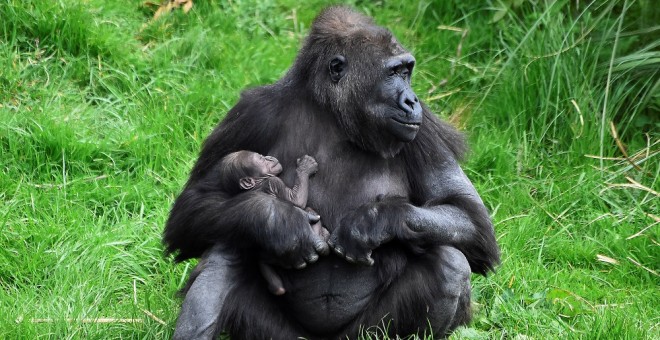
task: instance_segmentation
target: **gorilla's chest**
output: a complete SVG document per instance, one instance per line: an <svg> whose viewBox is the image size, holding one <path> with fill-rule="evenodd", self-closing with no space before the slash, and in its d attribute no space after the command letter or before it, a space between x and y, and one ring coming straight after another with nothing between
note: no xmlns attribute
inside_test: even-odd
<svg viewBox="0 0 660 340"><path fill-rule="evenodd" d="M316 210L322 217L325 226L331 231L346 213L365 204L374 202L383 197L409 197L410 189L406 174L405 165L400 158L385 159L377 155L359 150L347 142L335 143L319 143L305 152L316 159L319 165L319 170L310 180L308 206ZM295 175L295 159L303 156L282 153L285 163L292 166L285 166L283 177L287 183L292 183Z"/></svg>

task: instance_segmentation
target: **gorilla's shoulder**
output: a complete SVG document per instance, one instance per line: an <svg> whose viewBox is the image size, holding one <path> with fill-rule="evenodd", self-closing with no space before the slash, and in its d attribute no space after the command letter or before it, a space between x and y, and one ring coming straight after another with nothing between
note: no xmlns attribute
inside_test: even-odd
<svg viewBox="0 0 660 340"><path fill-rule="evenodd" d="M258 119L262 123L272 123L264 120L272 119L280 112L288 102L285 98L290 97L287 87L278 83L274 84L259 86L247 89L241 92L238 103L227 113L227 118L232 119L240 118L249 119L252 124L258 122L251 119Z"/></svg>

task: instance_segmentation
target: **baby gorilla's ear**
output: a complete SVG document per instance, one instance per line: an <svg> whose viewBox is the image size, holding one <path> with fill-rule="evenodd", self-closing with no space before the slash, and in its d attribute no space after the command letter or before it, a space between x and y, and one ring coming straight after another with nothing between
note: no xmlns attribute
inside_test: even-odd
<svg viewBox="0 0 660 340"><path fill-rule="evenodd" d="M251 190L256 184L256 182L254 178L250 177L244 177L240 179L239 182L241 189L246 190Z"/></svg>

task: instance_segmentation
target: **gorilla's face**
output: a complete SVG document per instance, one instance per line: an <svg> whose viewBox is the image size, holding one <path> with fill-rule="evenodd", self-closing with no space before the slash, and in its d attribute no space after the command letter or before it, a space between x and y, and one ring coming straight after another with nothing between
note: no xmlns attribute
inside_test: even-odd
<svg viewBox="0 0 660 340"><path fill-rule="evenodd" d="M419 100L413 91L410 86L410 82L415 62L415 60L411 54L406 54L389 58L384 64L383 79L376 84L376 90L374 94L374 100L368 104L365 110L378 119L384 126L385 130L400 142L410 142L415 138L422 122L422 109Z"/></svg>
<svg viewBox="0 0 660 340"><path fill-rule="evenodd" d="M335 115L341 130L352 143L366 151L377 153L386 158L391 158L398 154L405 144L415 139L421 127L424 110L421 103L410 86L415 59L396 39L389 30L375 25L369 20L362 17L353 17L348 19L322 18L314 27L289 74L294 82L302 81L310 92L310 97L326 110Z"/></svg>
<svg viewBox="0 0 660 340"><path fill-rule="evenodd" d="M421 103L410 86L415 60L413 56L402 48L393 40L395 49L372 45L361 50L358 54L336 55L329 61L328 68L331 80L338 90L334 98L339 108L338 119L351 139L365 150L377 152L386 157L391 157L397 154L403 144L414 140L422 124L423 116ZM381 51L373 48L380 47Z"/></svg>

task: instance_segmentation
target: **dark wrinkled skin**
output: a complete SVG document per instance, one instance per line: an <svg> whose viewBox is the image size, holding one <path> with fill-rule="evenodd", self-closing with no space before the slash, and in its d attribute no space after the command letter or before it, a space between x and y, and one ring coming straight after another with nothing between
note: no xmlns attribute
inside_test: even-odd
<svg viewBox="0 0 660 340"><path fill-rule="evenodd" d="M324 11L315 21L310 34L289 72L277 83L246 91L205 143L188 182L172 209L163 238L169 252L177 252L177 260L203 256L189 281L174 337L179 339L212 338L224 330L234 339L335 339L346 335L354 339L361 328L386 324L388 334L432 333L442 337L470 319L470 272L485 274L499 262L499 252L489 214L474 188L457 163L463 151L463 136L441 121L422 104L409 86L415 60L386 30L372 24L370 20L341 6ZM248 192L232 198L204 184L209 171L223 155L243 148L277 157L285 168L280 177L290 184L295 175L296 156L308 153L318 161L319 171L309 184L308 206L317 210L331 234L329 242L334 254L318 257L319 236L310 230L306 213L266 194ZM260 259L276 265L288 293L277 298L269 293L256 265Z"/></svg>

